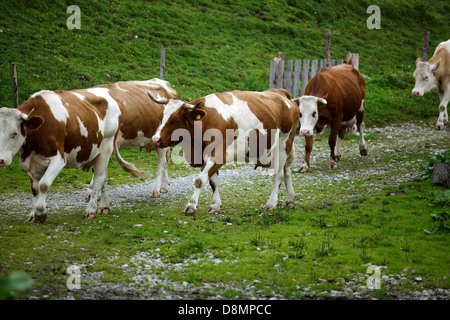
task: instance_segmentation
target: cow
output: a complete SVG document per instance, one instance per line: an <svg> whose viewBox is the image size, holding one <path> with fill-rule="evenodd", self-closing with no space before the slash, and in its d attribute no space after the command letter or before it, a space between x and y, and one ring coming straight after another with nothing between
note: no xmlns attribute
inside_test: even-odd
<svg viewBox="0 0 450 320"><path fill-rule="evenodd" d="M286 188L286 206L295 206L295 195L292 184L290 166L294 160L295 154L293 142L298 124L299 110L287 91L283 89L272 89L262 92L237 91L214 93L190 102L179 99L171 99L167 102L149 95L155 102L165 103L163 119L153 138L154 143L163 148L179 144L184 149L186 159L192 167L201 167L201 171L195 180L195 191L182 212L193 215L197 210L198 200L202 189L208 181L213 191L213 201L207 213L215 213L220 212L221 202L219 191L219 170L223 164L238 161L255 163L255 168L273 169L274 177L272 192L268 201L264 207L265 211L276 209L280 185L284 181Z"/></svg>
<svg viewBox="0 0 450 320"><path fill-rule="evenodd" d="M433 56L425 63L420 57L415 61L416 68L413 74L415 81L415 85L412 91L412 96L422 96L431 90L433 90L438 93L440 99L439 110L439 116L435 126L437 130L444 130L444 125L448 123L448 117L447 106L450 99L450 39L445 42L441 42L436 48Z"/></svg>
<svg viewBox="0 0 450 320"><path fill-rule="evenodd" d="M139 170L132 164L127 162L120 156L119 147L144 147L148 150L158 149L158 157L157 174L152 195L156 196L161 192L165 192L168 184L166 160L167 149L157 148L151 138L159 125L162 114L162 107L148 100L147 92L151 92L161 99L169 99L178 96L176 92L167 82L157 79L144 81L127 81L97 86L92 88L66 91L52 91L44 90L35 93L17 109L0 108L0 166L9 166L13 157L20 149L21 153L20 163L26 170L30 179L33 198L33 208L27 220L33 222L44 222L47 216L46 195L53 181L63 168L81 168L85 170L93 169L92 193L84 215L85 218L94 218L96 214L98 197L102 193L98 213L110 213L110 198L106 190L107 164L113 151L123 169L134 176L148 178L149 174Z"/></svg>
<svg viewBox="0 0 450 320"><path fill-rule="evenodd" d="M305 137L305 156L300 168L299 172L307 172L310 165L310 156L313 144L313 133L321 134L328 125L332 129L328 141L330 149L330 158L328 167L333 169L337 168L337 162L341 157L341 150L342 142L346 133L352 131L355 124L359 133L359 149L362 156L367 156L367 147L363 134L364 126L363 117L364 119L365 80L361 73L352 66L343 64L344 65L325 67L314 76L308 84L305 90L305 94L294 99L300 109L300 134Z"/></svg>

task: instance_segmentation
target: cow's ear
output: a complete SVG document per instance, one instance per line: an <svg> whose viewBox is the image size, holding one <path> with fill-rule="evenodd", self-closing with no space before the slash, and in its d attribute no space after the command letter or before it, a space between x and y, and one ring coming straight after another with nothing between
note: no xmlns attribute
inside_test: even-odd
<svg viewBox="0 0 450 320"><path fill-rule="evenodd" d="M326 100L328 97L328 92L324 94L321 98L324 100Z"/></svg>
<svg viewBox="0 0 450 320"><path fill-rule="evenodd" d="M430 66L430 70L432 71L436 70L440 63L440 58L435 64L431 65Z"/></svg>
<svg viewBox="0 0 450 320"><path fill-rule="evenodd" d="M188 115L188 119L191 121L201 120L206 114L206 112L204 110L200 109L192 109L194 110L189 110Z"/></svg>
<svg viewBox="0 0 450 320"><path fill-rule="evenodd" d="M44 118L40 116L33 116L26 120L24 120L24 125L28 132L33 131L34 131L40 128L44 122Z"/></svg>
<svg viewBox="0 0 450 320"><path fill-rule="evenodd" d="M416 65L423 60L419 57L419 58L416 59L415 63Z"/></svg>

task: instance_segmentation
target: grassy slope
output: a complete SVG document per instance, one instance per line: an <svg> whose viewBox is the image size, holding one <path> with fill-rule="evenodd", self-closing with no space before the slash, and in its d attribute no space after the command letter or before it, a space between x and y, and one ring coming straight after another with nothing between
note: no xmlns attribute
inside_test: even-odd
<svg viewBox="0 0 450 320"><path fill-rule="evenodd" d="M8 0L0 2L0 44L1 48L0 71L0 103L5 106L11 105L9 63L14 60L18 65L20 103L25 101L31 93L43 89L65 89L82 88L113 81L159 77L159 53L161 45L167 46L167 78L183 96L192 99L214 92L237 89L252 90L264 90L268 87L269 61L280 51L284 51L287 59L324 58L324 29L329 28L332 32L332 58L344 58L347 52L357 52L361 55L360 69L367 78L367 125L412 118L437 117L437 98L434 94L417 100L409 96L413 83L412 73L415 59L420 55L424 29L431 31L430 56L438 43L447 39L450 23L443 15L450 10L450 5L445 1L380 1L382 30L368 30L366 26L368 1L272 1L156 1L135 3L128 1L89 1L81 0L76 3L81 9L81 29L69 30L66 26L68 1L37 1L30 4L25 1L15 1L13 6Z"/></svg>

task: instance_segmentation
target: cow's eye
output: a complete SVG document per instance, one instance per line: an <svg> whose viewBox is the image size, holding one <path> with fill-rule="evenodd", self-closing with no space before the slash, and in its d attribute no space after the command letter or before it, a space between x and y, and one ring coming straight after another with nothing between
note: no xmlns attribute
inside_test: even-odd
<svg viewBox="0 0 450 320"><path fill-rule="evenodd" d="M299 117L301 118L302 116L301 112Z"/></svg>
<svg viewBox="0 0 450 320"><path fill-rule="evenodd" d="M13 132L11 135L11 139L12 137L13 139L17 136L17 132Z"/></svg>
<svg viewBox="0 0 450 320"><path fill-rule="evenodd" d="M316 112L313 112L312 117L315 118L316 116Z"/></svg>
<svg viewBox="0 0 450 320"><path fill-rule="evenodd" d="M428 76L427 75L424 79L424 80L428 80Z"/></svg>

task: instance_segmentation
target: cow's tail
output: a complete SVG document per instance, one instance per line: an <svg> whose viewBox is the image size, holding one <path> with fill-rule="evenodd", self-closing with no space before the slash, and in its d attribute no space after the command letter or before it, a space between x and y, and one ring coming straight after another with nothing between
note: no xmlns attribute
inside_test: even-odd
<svg viewBox="0 0 450 320"><path fill-rule="evenodd" d="M137 178L141 178L148 179L152 176L146 172L138 170L133 164L128 162L123 159L119 152L119 149L117 144L115 141L114 146L114 151L117 159L121 166L124 171L128 173Z"/></svg>

